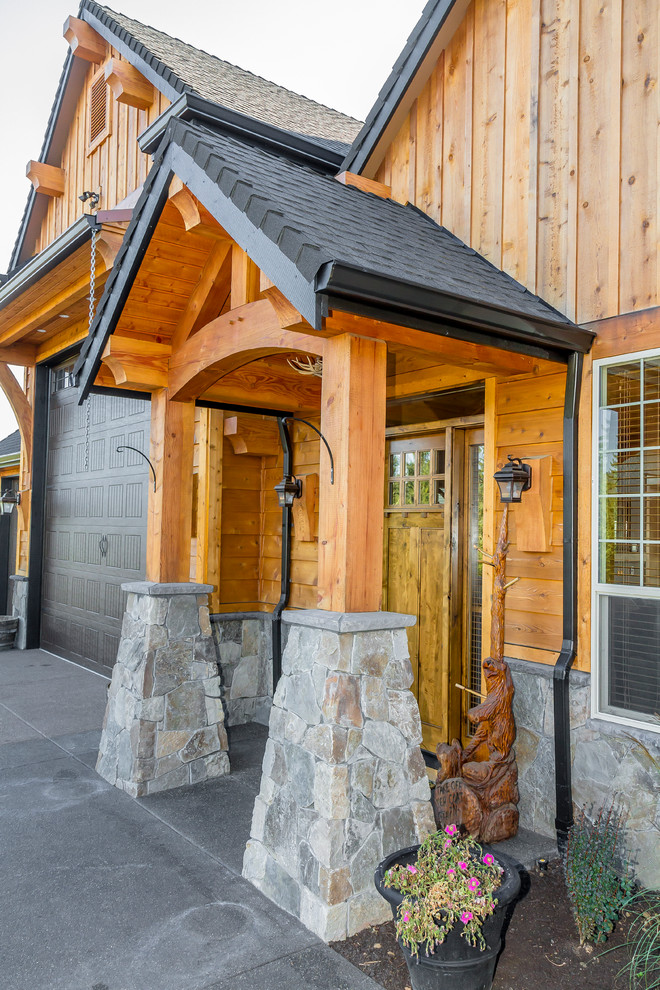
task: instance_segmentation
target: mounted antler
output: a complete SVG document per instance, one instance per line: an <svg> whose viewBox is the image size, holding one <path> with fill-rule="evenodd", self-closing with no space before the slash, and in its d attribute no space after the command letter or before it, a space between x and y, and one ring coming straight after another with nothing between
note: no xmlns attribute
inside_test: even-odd
<svg viewBox="0 0 660 990"><path fill-rule="evenodd" d="M319 357L312 359L308 354L304 359L296 357L292 358L287 358L288 365L301 374L311 376L322 377L323 369L323 359Z"/></svg>

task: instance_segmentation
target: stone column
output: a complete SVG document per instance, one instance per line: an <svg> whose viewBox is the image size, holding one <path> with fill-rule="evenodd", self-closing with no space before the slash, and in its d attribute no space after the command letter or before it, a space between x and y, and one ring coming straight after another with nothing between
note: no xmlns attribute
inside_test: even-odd
<svg viewBox="0 0 660 990"><path fill-rule="evenodd" d="M22 650L26 648L26 628L27 606L28 584L28 577L16 574L9 577L13 585L12 598L12 615L19 620L15 643L15 648Z"/></svg>
<svg viewBox="0 0 660 990"><path fill-rule="evenodd" d="M96 769L98 773L114 785L137 797L229 773L228 747L218 670L209 617L207 594L212 586L190 583L168 584L140 582L121 585L128 596L117 660L113 670Z"/></svg>
<svg viewBox="0 0 660 990"><path fill-rule="evenodd" d="M256 887L326 941L341 939L391 916L389 908L373 887L373 873L380 859L394 850L419 842L435 828L424 761L420 750L421 726L417 702L409 689L413 680L405 628L416 621L410 616L384 612L346 613L314 610L284 613L283 620L291 625L283 660L283 674L276 691L271 712L260 793L256 799L250 839L245 852L243 873Z"/></svg>

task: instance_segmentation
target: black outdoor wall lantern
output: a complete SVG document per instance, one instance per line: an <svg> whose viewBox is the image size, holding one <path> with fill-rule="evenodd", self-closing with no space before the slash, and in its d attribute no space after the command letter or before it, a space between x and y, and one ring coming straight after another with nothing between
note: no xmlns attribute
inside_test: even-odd
<svg viewBox="0 0 660 990"><path fill-rule="evenodd" d="M11 514L14 507L20 505L20 492L10 490L6 490L0 497L0 502L1 512L4 514Z"/></svg>
<svg viewBox="0 0 660 990"><path fill-rule="evenodd" d="M291 475L286 475L279 484L273 487L277 494L280 507L284 508L293 506L294 499L302 497L302 480L298 479Z"/></svg>
<svg viewBox="0 0 660 990"><path fill-rule="evenodd" d="M508 464L498 471L493 476L499 487L501 503L520 503L523 492L529 490L531 486L531 465L522 463L521 459L508 455Z"/></svg>

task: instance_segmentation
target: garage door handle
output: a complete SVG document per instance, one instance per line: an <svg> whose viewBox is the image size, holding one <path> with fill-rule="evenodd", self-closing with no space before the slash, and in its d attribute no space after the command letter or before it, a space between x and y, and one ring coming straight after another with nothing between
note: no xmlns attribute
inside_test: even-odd
<svg viewBox="0 0 660 990"><path fill-rule="evenodd" d="M99 542L99 546L100 552L102 557L106 557L108 550L108 539L106 535L103 535Z"/></svg>

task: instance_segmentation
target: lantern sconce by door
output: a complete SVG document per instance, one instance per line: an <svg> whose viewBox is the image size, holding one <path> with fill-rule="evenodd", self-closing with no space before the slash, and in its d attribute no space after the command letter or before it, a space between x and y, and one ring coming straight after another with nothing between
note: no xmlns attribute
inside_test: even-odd
<svg viewBox="0 0 660 990"><path fill-rule="evenodd" d="M519 458L508 454L508 463L494 473L494 479L498 484L501 502L516 505L515 516L515 543L518 550L529 552L549 552L552 547L552 457L548 455ZM527 461L535 462L533 467Z"/></svg>

